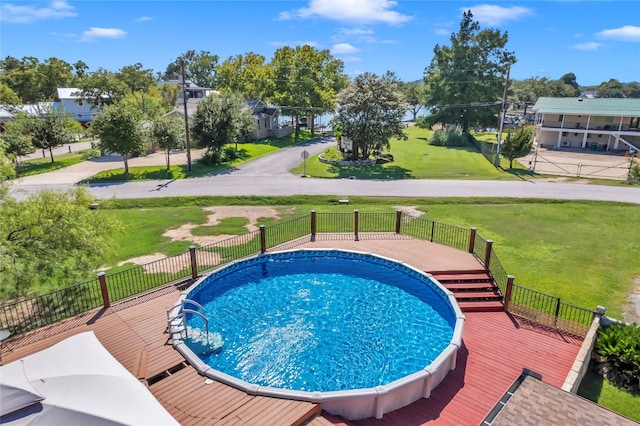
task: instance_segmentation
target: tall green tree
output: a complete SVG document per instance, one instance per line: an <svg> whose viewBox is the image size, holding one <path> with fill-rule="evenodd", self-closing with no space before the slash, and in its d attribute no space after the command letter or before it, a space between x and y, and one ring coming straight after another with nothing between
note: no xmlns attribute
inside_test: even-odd
<svg viewBox="0 0 640 426"><path fill-rule="evenodd" d="M508 39L507 33L492 29L481 29L478 22L474 20L470 10L463 13L458 32L451 35L450 46L436 45L433 50L434 54L430 64L425 70L424 81L428 91L426 105L432 109L426 123L460 124L465 132L473 125L491 126L496 125L507 73L509 66L516 62L514 54L505 49Z"/></svg>
<svg viewBox="0 0 640 426"><path fill-rule="evenodd" d="M182 63L184 63L186 78L198 86L208 88L215 88L217 81L216 72L219 59L218 55L211 54L209 51L203 51L197 52L194 50L189 50L180 56L174 61L168 65L163 77L168 80L176 80L181 74Z"/></svg>
<svg viewBox="0 0 640 426"><path fill-rule="evenodd" d="M3 107L8 108L15 107L22 104L22 100L20 98L6 83L0 82L0 103Z"/></svg>
<svg viewBox="0 0 640 426"><path fill-rule="evenodd" d="M231 93L237 93L247 98L256 98L264 100L273 92L274 81L272 77L272 69L266 61L265 56L250 52L244 55L240 54L229 58L222 62L217 68L217 89Z"/></svg>
<svg viewBox="0 0 640 426"><path fill-rule="evenodd" d="M207 148L206 156L216 163L220 163L222 159L222 151L225 145L235 143L253 128L254 118L248 106L238 94L225 94L220 96L208 96L199 103L191 121L191 134L196 145L202 148Z"/></svg>
<svg viewBox="0 0 640 426"><path fill-rule="evenodd" d="M135 63L137 64L122 67L115 75L117 79L121 80L123 84L127 86L130 92L128 93L135 93L140 91L144 93L151 87L155 86L155 78L151 69L144 69L141 63Z"/></svg>
<svg viewBox="0 0 640 426"><path fill-rule="evenodd" d="M502 155L509 160L509 169L513 168L513 160L527 155L531 150L533 140L532 137L532 126L526 126L516 129L514 133L509 131L503 143L502 151Z"/></svg>
<svg viewBox="0 0 640 426"><path fill-rule="evenodd" d="M34 146L41 149L49 151L51 162L54 162L53 148L69 143L73 141L73 136L69 129L69 121L72 120L61 108L50 105L46 106L37 106L35 114L27 116L25 128L31 137L31 141Z"/></svg>
<svg viewBox="0 0 640 426"><path fill-rule="evenodd" d="M184 147L185 135L185 128L183 120L179 118L174 117L172 118L160 118L155 121L154 122L151 129L151 137L158 146L165 151L167 170L170 170L170 156L171 150Z"/></svg>
<svg viewBox="0 0 640 426"><path fill-rule="evenodd" d="M353 144L352 159L367 159L374 152L389 148L389 138L394 137L406 140L402 119L408 108L399 87L400 83L393 73L388 73L381 77L370 73L359 74L348 88L342 90L338 95L338 106L337 114L333 121L341 130L343 137L349 138Z"/></svg>
<svg viewBox="0 0 640 426"><path fill-rule="evenodd" d="M95 71L90 73L84 78L79 80L77 87L79 88L77 95L85 99L96 107L102 107L113 104L119 101L132 91L129 87L117 74L102 68L100 68Z"/></svg>
<svg viewBox="0 0 640 426"><path fill-rule="evenodd" d="M314 117L334 110L336 106L336 96L339 91L348 86L348 79L344 72L344 64L342 60L334 58L328 50L320 50L308 45L292 47L286 46L275 51L271 63L275 85L272 95L268 97L282 107L282 113L296 117L296 138L299 133L300 116L312 116L311 127L313 133Z"/></svg>
<svg viewBox="0 0 640 426"><path fill-rule="evenodd" d="M86 190L80 188L64 192L43 191L30 196L24 201L18 202L5 191L0 194L0 280L3 284L0 291L0 296L3 300L30 295L33 290L39 286L57 281L60 286L68 286L86 277L87 272L96 269L105 255L113 249L113 235L120 227L119 223L109 216L98 210L90 210L89 205L94 201Z"/></svg>
<svg viewBox="0 0 640 426"><path fill-rule="evenodd" d="M408 110L412 115L412 120L416 122L417 114L424 108L425 96L426 98L425 90L425 86L423 82L417 81L410 82L402 84L402 91L409 108Z"/></svg>
<svg viewBox="0 0 640 426"><path fill-rule="evenodd" d="M129 171L128 161L129 157L144 154L145 141L144 134L140 124L141 112L127 107L122 104L118 103L106 107L105 110L94 119L90 128L91 132L100 139L100 149L120 154L122 155L124 163L124 173L128 175Z"/></svg>
<svg viewBox="0 0 640 426"><path fill-rule="evenodd" d="M27 125L29 118L22 112L16 115L15 119L4 124L4 131L0 135L0 140L3 146L4 155L18 167L20 157L28 154L34 152L35 148L31 141L31 137Z"/></svg>

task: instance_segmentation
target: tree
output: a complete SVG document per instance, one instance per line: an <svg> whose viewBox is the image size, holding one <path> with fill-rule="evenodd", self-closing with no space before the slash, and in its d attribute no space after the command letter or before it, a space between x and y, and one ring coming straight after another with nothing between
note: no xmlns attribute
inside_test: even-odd
<svg viewBox="0 0 640 426"><path fill-rule="evenodd" d="M394 74L388 72L382 77L369 73L360 74L348 88L342 90L338 95L338 108L334 123L340 126L343 137L349 138L353 144L352 159L367 159L374 152L389 148L389 138L394 137L406 140L408 136L404 135L402 119L407 109L407 105L399 89L399 82Z"/></svg>
<svg viewBox="0 0 640 426"><path fill-rule="evenodd" d="M312 116L311 128L313 133L315 115L320 115L335 109L337 92L348 86L348 79L344 72L344 63L331 55L329 50L318 50L310 45L292 47L286 46L275 51L271 63L275 84L274 90L270 98L277 104L281 106L283 113L296 117L296 138L299 133L300 116Z"/></svg>
<svg viewBox="0 0 640 426"><path fill-rule="evenodd" d="M91 73L86 77L80 80L77 86L79 90L77 95L85 99L96 107L103 107L118 102L131 91L126 83L115 74L100 67L99 69Z"/></svg>
<svg viewBox="0 0 640 426"><path fill-rule="evenodd" d="M151 137L158 145L162 149L166 151L167 170L170 170L170 153L172 149L181 148L183 147L183 142L185 139L184 121L179 118L160 118L154 122L151 131Z"/></svg>
<svg viewBox="0 0 640 426"><path fill-rule="evenodd" d="M30 196L24 202L18 202L6 192L0 194L0 280L3 284L0 296L4 299L26 296L36 287L56 281L61 285L70 285L85 277L88 271L95 270L108 252L112 249L112 236L119 227L119 223L112 218L98 210L90 210L89 207L93 200L86 190L80 188L64 192L43 191Z"/></svg>
<svg viewBox="0 0 640 426"><path fill-rule="evenodd" d="M225 145L237 142L240 137L251 130L254 123L254 116L240 95L230 94L219 96L208 96L199 103L191 121L190 131L196 145L202 148L207 148L206 156L216 163L222 162L222 151Z"/></svg>
<svg viewBox="0 0 640 426"><path fill-rule="evenodd" d="M219 57L203 50L198 53L194 50L190 50L181 55L173 62L168 65L163 78L171 80L177 79L181 74L182 61L184 63L185 71L187 78L200 87L212 88L216 88L216 70Z"/></svg>
<svg viewBox="0 0 640 426"><path fill-rule="evenodd" d="M115 77L128 87L131 94L140 91L146 92L151 87L155 86L155 78L151 69L144 69L141 63L135 63L137 64L122 67L119 72L115 74Z"/></svg>
<svg viewBox="0 0 640 426"><path fill-rule="evenodd" d="M15 119L4 124L4 132L0 133L0 141L3 146L4 157L12 162L17 166L19 165L19 158L28 154L34 152L35 148L31 142L31 138L27 129L26 125L28 118L24 113L19 113Z"/></svg>
<svg viewBox="0 0 640 426"><path fill-rule="evenodd" d="M459 33L453 33L450 38L451 46L436 45L433 50L434 55L429 66L425 71L424 80L428 93L426 104L431 110L426 122L432 125L437 123L448 124L461 124L465 133L471 125L496 126L508 68L516 61L514 54L504 49L508 40L508 35L497 30L487 29L481 30L478 22L472 20L473 16L470 10L463 13Z"/></svg>
<svg viewBox="0 0 640 426"><path fill-rule="evenodd" d="M6 108L9 107L15 107L22 104L22 101L18 95L5 83L0 82L0 105Z"/></svg>
<svg viewBox="0 0 640 426"><path fill-rule="evenodd" d="M513 168L513 160L527 155L531 151L532 143L532 126L524 126L526 127L521 127L515 130L513 134L509 131L505 140L504 141L502 149L502 155L509 160L509 169Z"/></svg>
<svg viewBox="0 0 640 426"><path fill-rule="evenodd" d="M575 92L579 91L580 86L577 82L577 78L575 74L571 72L563 75L559 80L563 82L563 83L571 86L577 91Z"/></svg>
<svg viewBox="0 0 640 426"><path fill-rule="evenodd" d="M159 88L152 86L144 91L140 90L126 96L119 102L126 107L140 112L142 117L147 120L155 120L170 109Z"/></svg>
<svg viewBox="0 0 640 426"><path fill-rule="evenodd" d="M100 139L100 149L121 154L124 162L124 171L125 175L129 173L128 158L135 155L141 155L144 151L144 135L140 125L140 112L127 108L122 104L116 104L106 107L104 111L94 119L90 128L91 132Z"/></svg>
<svg viewBox="0 0 640 426"><path fill-rule="evenodd" d="M416 122L417 115L424 106L425 92L425 85L419 81L402 84L402 89L405 99L409 107L408 112L412 113L412 120Z"/></svg>
<svg viewBox="0 0 640 426"><path fill-rule="evenodd" d="M266 58L262 55L251 52L244 55L238 55L230 57L221 63L217 68L217 89L231 93L237 93L247 98L252 98L265 99L273 90L274 82L272 76L272 68L265 62Z"/></svg>
<svg viewBox="0 0 640 426"><path fill-rule="evenodd" d="M15 170L12 166L11 161L5 150L6 147L2 138L0 138L0 202L5 194L6 190L8 190L5 184L7 180L15 176Z"/></svg>
<svg viewBox="0 0 640 426"><path fill-rule="evenodd" d="M63 111L61 107L45 106L37 106L35 115L27 115L25 128L31 137L31 141L34 146L41 149L49 151L51 162L54 162L53 148L72 142L73 138L69 128L68 122L72 119Z"/></svg>
<svg viewBox="0 0 640 426"><path fill-rule="evenodd" d="M612 78L606 82L602 82L597 89L597 96L601 98L624 98L624 85L616 79Z"/></svg>

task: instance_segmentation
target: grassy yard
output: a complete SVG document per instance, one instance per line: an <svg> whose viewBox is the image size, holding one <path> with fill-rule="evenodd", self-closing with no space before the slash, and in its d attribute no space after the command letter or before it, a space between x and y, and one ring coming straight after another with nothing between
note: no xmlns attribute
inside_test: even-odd
<svg viewBox="0 0 640 426"><path fill-rule="evenodd" d="M86 151L76 151L76 152L65 154L54 155L54 162L51 162L48 152L46 158L40 158L22 161L17 169L17 177L22 177L40 174L50 172L59 169L67 167L86 161Z"/></svg>
<svg viewBox="0 0 640 426"><path fill-rule="evenodd" d="M338 167L318 162L318 156L312 156L307 160L306 173L312 177L327 178L344 178L355 176L360 179L476 179L509 180L518 179L517 175L496 168L490 163L473 147L445 147L429 145L427 141L430 131L412 125L405 130L409 140L402 140L392 139L390 153L394 156L394 161L390 163L370 166L357 166ZM304 165L300 164L293 172L303 174ZM519 166L523 171L526 168Z"/></svg>
<svg viewBox="0 0 640 426"><path fill-rule="evenodd" d="M101 204L108 214L112 214L126 224L126 231L119 236L118 246L123 248L118 254L104 262L111 265L128 258L158 252L170 255L186 250L189 242L172 242L161 236L164 231L188 222L203 224L206 216L199 206L212 205L258 205L287 206L279 210L282 220L306 214L315 209L319 212L351 212L355 209L365 212L394 212L394 206L406 205L417 206L429 219L466 228L477 227L481 236L494 241L494 247L507 272L515 276L517 284L560 297L565 302L591 309L599 305L606 306L608 315L620 318L635 277L640 275L636 254L640 249L640 228L623 225L635 222L640 209L635 205L595 202L568 202L536 200L476 199L441 200L431 199L350 198L350 206L337 205L337 197L299 197L243 197L204 197L175 199L115 200ZM235 232L221 231L222 227L231 223L201 228L198 232L209 234L242 232L242 225L236 223L231 226ZM164 201L171 207L160 207ZM615 221L602 219L614 216Z"/></svg>
<svg viewBox="0 0 640 426"><path fill-rule="evenodd" d="M579 389L578 394L603 406L611 410L626 416L636 421L640 421L640 394L632 394L616 387L607 380L592 372L588 372L583 380Z"/></svg>
<svg viewBox="0 0 640 426"><path fill-rule="evenodd" d="M215 165L204 164L199 158L192 158L192 173L188 173L186 165L173 165L168 171L165 165L139 167L130 167L128 176L124 172L124 168L120 168L103 171L84 181L86 183L116 182L138 180L177 179L199 177L231 169L239 165L285 147L311 139L311 134L309 130L301 130L298 140L292 135L277 139L266 139L258 141L237 144L238 158L223 164ZM236 147L231 144L226 147Z"/></svg>

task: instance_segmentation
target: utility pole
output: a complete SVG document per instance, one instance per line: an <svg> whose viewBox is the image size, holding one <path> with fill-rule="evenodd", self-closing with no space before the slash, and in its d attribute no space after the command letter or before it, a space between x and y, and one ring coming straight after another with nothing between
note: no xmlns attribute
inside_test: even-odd
<svg viewBox="0 0 640 426"><path fill-rule="evenodd" d="M187 172L192 173L191 157L190 150L189 128L188 119L187 97L186 86L186 81L184 64L184 60L181 60L182 89L183 97L184 116L185 126L185 141L187 160Z"/></svg>
<svg viewBox="0 0 640 426"><path fill-rule="evenodd" d="M499 133L497 143L496 156L494 162L494 166L499 167L500 163L500 149L502 141L502 135L504 122L506 117L507 105L507 95L509 83L510 66L509 64L507 71L506 80L503 93L502 104L502 109L499 127Z"/></svg>

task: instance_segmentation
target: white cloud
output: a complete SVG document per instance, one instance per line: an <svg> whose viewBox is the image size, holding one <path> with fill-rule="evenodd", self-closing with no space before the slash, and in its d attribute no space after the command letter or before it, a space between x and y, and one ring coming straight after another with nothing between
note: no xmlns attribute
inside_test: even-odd
<svg viewBox="0 0 640 426"><path fill-rule="evenodd" d="M436 34L438 35L449 36L453 31L450 30L445 28L436 28L435 33Z"/></svg>
<svg viewBox="0 0 640 426"><path fill-rule="evenodd" d="M141 16L134 21L139 22L143 22L152 21L153 19L152 17L146 16Z"/></svg>
<svg viewBox="0 0 640 426"><path fill-rule="evenodd" d="M412 19L412 17L392 10L398 3L392 0L310 0L307 7L288 11L281 12L279 16L280 20L287 20L299 18L302 19L317 17L340 21L367 23L381 22L391 24L401 24Z"/></svg>
<svg viewBox="0 0 640 426"><path fill-rule="evenodd" d="M91 41L100 38L110 38L115 39L122 38L126 36L126 32L120 29L114 28L91 27L89 30L83 32L81 41Z"/></svg>
<svg viewBox="0 0 640 426"><path fill-rule="evenodd" d="M0 6L0 21L15 23L29 23L41 20L54 19L59 18L74 17L78 15L74 10L75 8L66 3L64 0L57 0L50 3L48 7L27 6L5 3Z"/></svg>
<svg viewBox="0 0 640 426"><path fill-rule="evenodd" d="M341 60L346 63L351 63L362 62L362 59L359 57L352 56L348 56L346 57L342 57Z"/></svg>
<svg viewBox="0 0 640 426"><path fill-rule="evenodd" d="M636 26L628 25L619 28L613 29L606 29L596 34L597 37L601 38L614 40L621 41L629 41L636 42L640 41L640 27Z"/></svg>
<svg viewBox="0 0 640 426"><path fill-rule="evenodd" d="M533 14L532 10L528 8L518 6L504 7L496 5L483 4L476 6L463 8L459 9L464 12L471 10L473 15L473 19L483 24L494 26L502 24L503 22L517 20L524 16Z"/></svg>
<svg viewBox="0 0 640 426"><path fill-rule="evenodd" d="M602 45L601 43L591 42L587 42L585 43L577 44L573 46L575 49L580 50L591 51L598 50Z"/></svg>
<svg viewBox="0 0 640 426"><path fill-rule="evenodd" d="M330 50L332 54L350 54L355 53L360 51L361 50L357 48L348 43L337 43L332 46Z"/></svg>

